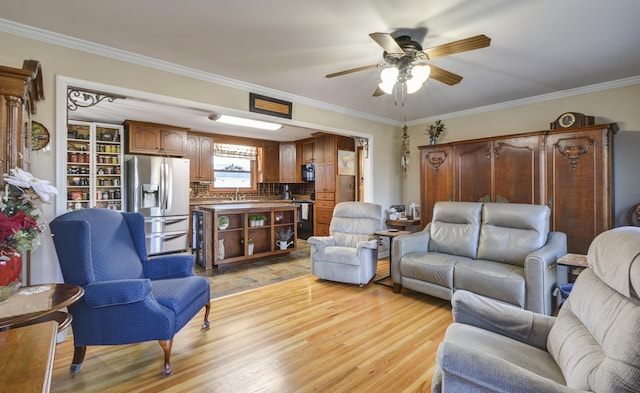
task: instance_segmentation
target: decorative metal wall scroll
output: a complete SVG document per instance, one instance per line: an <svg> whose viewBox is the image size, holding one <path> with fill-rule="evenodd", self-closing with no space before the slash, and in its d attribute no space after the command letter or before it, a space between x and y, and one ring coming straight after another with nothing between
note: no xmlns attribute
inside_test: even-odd
<svg viewBox="0 0 640 393"><path fill-rule="evenodd" d="M80 90L74 87L69 87L67 91L67 99L68 101L67 106L69 111L74 111L80 108L86 108L94 106L105 100L112 102L117 99L125 99L125 96L91 90L85 89Z"/></svg>

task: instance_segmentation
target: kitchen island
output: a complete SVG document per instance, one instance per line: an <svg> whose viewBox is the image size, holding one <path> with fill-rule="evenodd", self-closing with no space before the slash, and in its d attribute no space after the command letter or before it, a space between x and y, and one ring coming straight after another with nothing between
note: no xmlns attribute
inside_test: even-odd
<svg viewBox="0 0 640 393"><path fill-rule="evenodd" d="M207 270L217 266L244 262L250 260L289 253L297 248L297 227L296 206L289 201L260 203L238 201L237 203L199 205L194 208L192 221L194 242L193 252L196 257L196 262ZM288 239L279 239L284 237Z"/></svg>

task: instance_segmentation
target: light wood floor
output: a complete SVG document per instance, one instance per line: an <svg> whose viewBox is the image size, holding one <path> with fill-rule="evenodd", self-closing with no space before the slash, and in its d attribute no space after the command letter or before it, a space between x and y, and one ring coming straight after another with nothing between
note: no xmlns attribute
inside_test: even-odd
<svg viewBox="0 0 640 393"><path fill-rule="evenodd" d="M258 392L429 392L437 347L451 318L450 303L408 290L396 295L387 287L371 283L365 288L319 280L311 275L242 293L213 300L210 319L211 329L201 332L202 311L175 336L172 354L173 375L166 377L161 376L162 351L157 341L121 346L88 347L82 371L71 377L69 367L73 353L73 341L71 337L56 346L51 392L216 392L233 393ZM388 273L388 262L380 260L377 278Z"/></svg>

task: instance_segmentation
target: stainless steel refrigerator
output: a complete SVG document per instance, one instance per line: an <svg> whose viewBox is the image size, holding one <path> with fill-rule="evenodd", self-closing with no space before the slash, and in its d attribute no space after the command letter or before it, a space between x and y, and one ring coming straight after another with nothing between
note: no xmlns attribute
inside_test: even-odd
<svg viewBox="0 0 640 393"><path fill-rule="evenodd" d="M153 156L130 155L126 157L127 197L127 212L141 212L145 217L145 228L147 252L151 255L185 251L188 247L189 213L189 172L190 168L188 159Z"/></svg>

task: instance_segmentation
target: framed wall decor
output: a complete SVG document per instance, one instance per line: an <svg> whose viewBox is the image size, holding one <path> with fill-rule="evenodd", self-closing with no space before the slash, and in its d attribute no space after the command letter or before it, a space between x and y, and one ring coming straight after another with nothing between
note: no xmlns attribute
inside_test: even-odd
<svg viewBox="0 0 640 393"><path fill-rule="evenodd" d="M338 175L349 175L356 176L356 154L354 151L338 150Z"/></svg>
<svg viewBox="0 0 640 393"><path fill-rule="evenodd" d="M292 118L292 103L285 101L256 94L250 92L250 103L249 108L250 112L258 113L290 119Z"/></svg>

